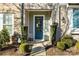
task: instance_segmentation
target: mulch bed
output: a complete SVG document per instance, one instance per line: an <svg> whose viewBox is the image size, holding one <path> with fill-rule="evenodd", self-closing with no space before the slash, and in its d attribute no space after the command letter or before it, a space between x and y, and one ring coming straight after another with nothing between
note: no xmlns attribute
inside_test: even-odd
<svg viewBox="0 0 79 59"><path fill-rule="evenodd" d="M74 47L72 47L63 51L55 47L49 47L51 48L47 49L47 55L50 56L61 55L61 56L64 55L70 55L68 56L73 55L79 55L79 49L77 49Z"/></svg>
<svg viewBox="0 0 79 59"><path fill-rule="evenodd" d="M18 52L17 45L8 45L8 46L1 49L0 52L0 56L26 56L27 53L23 55Z"/></svg>
<svg viewBox="0 0 79 59"><path fill-rule="evenodd" d="M47 56L51 56L60 55L60 56L65 55L69 55L67 56L74 55L79 55L79 49L77 49L74 47L72 47L63 51L57 48L52 46L48 46L47 48L46 46ZM9 46L4 48L1 50L0 51L0 56L27 56L25 55L29 53L27 53L23 55L19 53L16 45L9 45Z"/></svg>
<svg viewBox="0 0 79 59"><path fill-rule="evenodd" d="M17 49L18 48L14 45L9 45L5 47L0 50L0 55L4 55L2 56L8 55L9 56L14 55L16 55L14 56L19 55Z"/></svg>

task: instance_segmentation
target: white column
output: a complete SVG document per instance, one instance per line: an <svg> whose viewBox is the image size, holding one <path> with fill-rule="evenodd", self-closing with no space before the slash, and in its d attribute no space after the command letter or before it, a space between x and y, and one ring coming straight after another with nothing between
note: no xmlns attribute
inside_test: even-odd
<svg viewBox="0 0 79 59"><path fill-rule="evenodd" d="M26 11L25 12L24 24L25 26L29 26L29 13L30 12Z"/></svg>

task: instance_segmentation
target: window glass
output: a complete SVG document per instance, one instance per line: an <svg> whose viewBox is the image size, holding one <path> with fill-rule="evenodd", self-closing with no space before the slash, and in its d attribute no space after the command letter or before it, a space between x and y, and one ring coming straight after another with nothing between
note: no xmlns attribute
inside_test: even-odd
<svg viewBox="0 0 79 59"><path fill-rule="evenodd" d="M5 14L5 16L4 23L10 25L12 24L12 15L10 14Z"/></svg>
<svg viewBox="0 0 79 59"><path fill-rule="evenodd" d="M10 34L12 34L12 14L4 14L3 21L3 26L5 26Z"/></svg>
<svg viewBox="0 0 79 59"><path fill-rule="evenodd" d="M79 9L73 9L73 28L79 28Z"/></svg>

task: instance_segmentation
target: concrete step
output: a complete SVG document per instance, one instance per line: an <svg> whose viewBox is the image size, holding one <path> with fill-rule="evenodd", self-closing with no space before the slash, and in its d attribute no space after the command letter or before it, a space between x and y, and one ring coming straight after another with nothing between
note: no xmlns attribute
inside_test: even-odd
<svg viewBox="0 0 79 59"><path fill-rule="evenodd" d="M32 48L31 56L45 56L46 54L45 47L40 43L38 44L34 44Z"/></svg>

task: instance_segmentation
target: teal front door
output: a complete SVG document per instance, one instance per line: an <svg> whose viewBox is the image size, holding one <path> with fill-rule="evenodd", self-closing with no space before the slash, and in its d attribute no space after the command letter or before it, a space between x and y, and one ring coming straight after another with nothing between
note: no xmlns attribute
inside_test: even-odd
<svg viewBox="0 0 79 59"><path fill-rule="evenodd" d="M38 40L42 40L43 38L43 16L35 16L35 39Z"/></svg>

